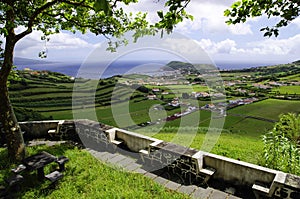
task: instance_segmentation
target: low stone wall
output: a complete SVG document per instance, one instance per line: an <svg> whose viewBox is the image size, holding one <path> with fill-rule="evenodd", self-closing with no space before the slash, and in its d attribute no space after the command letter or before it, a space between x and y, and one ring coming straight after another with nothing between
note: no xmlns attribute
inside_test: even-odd
<svg viewBox="0 0 300 199"><path fill-rule="evenodd" d="M47 121L38 121L24 122L20 122L19 124L21 129L24 133L24 137L29 138L27 139L35 138L33 139L40 138L47 138L48 136L48 131L51 130L59 131L59 124L63 124L64 122L64 120L51 120Z"/></svg>
<svg viewBox="0 0 300 199"><path fill-rule="evenodd" d="M56 121L46 121L24 122L20 123L21 128L28 137L35 138L52 138L49 135L49 130L55 130L59 138L67 138L81 140L84 145L90 147L91 145L95 148L101 146L105 148L116 149L118 145L122 145L126 149L136 154L140 154L141 160L150 165L160 165L167 170L181 176L187 183L199 185L204 183L209 185L211 181L221 181L231 186L244 187L249 190L254 194L256 198L276 198L299 199L300 193L300 177L248 163L209 153L204 152L174 144L121 129L112 127L88 120L79 120L71 121L58 120Z"/></svg>
<svg viewBox="0 0 300 199"><path fill-rule="evenodd" d="M153 138L141 135L142 134L139 134L124 130L122 129L114 128L106 131L109 135L110 141L117 140L122 140L127 147L133 152L138 152L142 149L148 149L150 144L154 142L158 141L158 139Z"/></svg>
<svg viewBox="0 0 300 199"><path fill-rule="evenodd" d="M271 185L278 171L273 170L263 167L245 162L232 159L217 155L208 153L202 156L203 162L203 167L210 167L215 169L216 171L212 178L218 179L222 179L231 183L232 184L240 185L241 184L248 186L252 186L256 182L258 181L267 185Z"/></svg>

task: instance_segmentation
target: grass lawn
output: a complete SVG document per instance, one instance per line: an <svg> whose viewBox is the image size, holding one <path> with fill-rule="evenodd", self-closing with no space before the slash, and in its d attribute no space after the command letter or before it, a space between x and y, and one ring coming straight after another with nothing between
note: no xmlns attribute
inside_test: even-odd
<svg viewBox="0 0 300 199"><path fill-rule="evenodd" d="M14 194L16 198L45 198L49 199L64 198L74 198L78 199L95 198L129 198L127 199L136 198L163 198L167 199L172 198L176 199L189 198L188 196L172 191L166 189L162 186L147 178L139 174L128 173L109 165L107 165L96 159L86 151L85 151L66 144L49 147L45 146L31 147L28 148L29 154L34 154L43 150L57 156L62 155L66 156L71 160L66 165L66 170L63 178L55 189L49 188L49 182L46 181L42 182L37 181L35 175L31 174L27 174L26 179L19 192ZM6 157L6 150L0 147L0 168L0 184L4 183L4 179L8 177L10 173L10 169L16 165L9 163ZM51 169L51 164L48 169L46 166L46 171Z"/></svg>

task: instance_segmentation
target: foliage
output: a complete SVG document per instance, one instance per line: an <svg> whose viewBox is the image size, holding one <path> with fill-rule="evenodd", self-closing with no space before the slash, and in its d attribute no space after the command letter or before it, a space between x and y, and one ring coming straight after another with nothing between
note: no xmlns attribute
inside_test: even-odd
<svg viewBox="0 0 300 199"><path fill-rule="evenodd" d="M280 18L279 22L272 27L265 27L260 30L265 32L264 35L269 37L273 35L278 36L279 32L279 28L281 28L288 25L288 24L299 16L300 6L300 1L282 0L260 0L256 1L252 0L239 0L232 4L231 8L224 11L224 16L230 17L227 23L230 24L244 23L251 17L257 17L262 15L266 15L269 19L272 18Z"/></svg>
<svg viewBox="0 0 300 199"><path fill-rule="evenodd" d="M275 124L274 129L274 133L276 133L278 135L282 135L287 138L291 141L298 142L300 145L300 114L290 113L286 114L284 114L280 116L280 120Z"/></svg>
<svg viewBox="0 0 300 199"><path fill-rule="evenodd" d="M131 13L126 13L123 8L124 5L128 6L129 4L138 2L138 0L117 0L113 1L101 0L86 0L82 1L74 0L56 0L48 1L32 0L30 1L1 1L0 6L0 22L5 25L0 27L0 34L6 38L8 36L10 27L25 27L25 30L16 36L16 42L35 30L43 31L44 35L41 39L47 41L49 40L48 35L58 33L63 30L70 31L74 33L78 31L84 34L89 31L97 35L103 35L108 38L111 36L119 37L124 33L131 30L135 31L134 37L137 38L146 34L155 34L160 29L167 29L168 32L171 32L176 24L180 22L185 18L192 19L192 16L185 12L185 8L191 0L170 0L166 1L165 6L169 10L164 13L163 11L158 11L159 21L151 25L146 19L148 13L138 13L134 15ZM110 42L115 48L124 41ZM39 57L47 57L46 50L39 53ZM14 20L10 20L8 16L11 10L14 16ZM3 53L2 47L0 53ZM0 47L3 42L1 40ZM109 49L113 50L114 48Z"/></svg>
<svg viewBox="0 0 300 199"><path fill-rule="evenodd" d="M39 113L33 110L26 108L22 108L16 107L14 108L15 114L19 122L28 121L34 121L49 120L54 118L48 117L46 117Z"/></svg>
<svg viewBox="0 0 300 199"><path fill-rule="evenodd" d="M299 142L300 116L293 113L289 113L287 114L281 115L280 119L275 125L273 131L263 136L264 147L262 163L269 168L281 170L285 172L291 173L299 175L300 173L300 147Z"/></svg>
<svg viewBox="0 0 300 199"><path fill-rule="evenodd" d="M16 70L14 70L16 67L14 65L13 70L12 69L8 78L8 86L10 86L10 82L13 81L15 81L20 80L19 76Z"/></svg>
<svg viewBox="0 0 300 199"><path fill-rule="evenodd" d="M300 150L299 145L298 145L294 142L293 142L287 137L284 134L280 135L273 131L263 136L264 147L263 154L263 159L260 163L264 166L274 169L283 171L289 173L300 175Z"/></svg>

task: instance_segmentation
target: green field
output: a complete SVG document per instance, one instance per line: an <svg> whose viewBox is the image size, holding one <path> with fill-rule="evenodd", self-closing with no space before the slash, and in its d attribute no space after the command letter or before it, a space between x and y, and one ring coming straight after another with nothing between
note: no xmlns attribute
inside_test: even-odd
<svg viewBox="0 0 300 199"><path fill-rule="evenodd" d="M181 94L187 92L185 93L198 92L205 92L209 91L209 88L206 86L204 86L196 84L194 85L169 85L163 86L147 85L147 87L151 89L154 88L159 88L166 91L171 92L175 94Z"/></svg>
<svg viewBox="0 0 300 199"><path fill-rule="evenodd" d="M279 115L285 113L292 112L299 113L300 111L300 101L292 100L282 100L272 99L268 99L262 101L247 105L237 107L228 111L229 114L240 114L253 116L257 116L268 119L277 120Z"/></svg>
<svg viewBox="0 0 300 199"><path fill-rule="evenodd" d="M222 134L212 150L212 152L222 155L255 163L262 150L261 136L272 129L274 122L278 120L279 115L283 113L293 112L300 113L300 100L288 100L268 99L251 104L241 106L228 110L226 118L214 115L209 111L203 110L197 111L176 120L165 122L163 119L175 113L181 112L181 108L173 108L167 105L176 93L179 98L184 93L207 91L208 87L199 85L181 85L159 86L147 85L148 89L157 88L171 92L162 99L158 92L159 100L149 100L145 97L149 94L134 89L124 84L117 84L119 80L115 77L98 81L94 80L81 80L76 83L76 97L72 99L74 97L73 88L73 83L69 79L64 77L58 78L50 77L43 81L26 73L26 78L22 77L24 82L18 82L12 85L10 89L11 100L15 108L29 108L41 114L48 119L89 119L98 121L112 126L116 126L145 134L169 141L178 142L178 143L200 149L205 138L208 128L216 128L221 129ZM280 87L280 92L299 93L300 86L290 86L288 87ZM208 101L199 101L191 99L182 99L183 102L201 106L212 102ZM140 129L136 129L137 125L141 125L152 121L159 121L159 124L152 125ZM246 75L246 73L237 74L223 75L229 78L234 78L235 75ZM184 128L180 131L179 137L174 136L178 130L178 127ZM187 143L191 135L196 132L195 136L193 135L192 143ZM161 105L162 109L156 109L157 105ZM22 114L27 114L25 109ZM126 81L123 76L122 82ZM240 97L233 96L231 99ZM56 82L52 82L54 78Z"/></svg>
<svg viewBox="0 0 300 199"><path fill-rule="evenodd" d="M299 82L300 80L300 74L294 74L296 75L292 75L285 77L279 79L282 81L294 81Z"/></svg>
<svg viewBox="0 0 300 199"><path fill-rule="evenodd" d="M272 91L277 92L275 93L279 92L281 94L300 94L300 86L280 86L280 87L272 89Z"/></svg>

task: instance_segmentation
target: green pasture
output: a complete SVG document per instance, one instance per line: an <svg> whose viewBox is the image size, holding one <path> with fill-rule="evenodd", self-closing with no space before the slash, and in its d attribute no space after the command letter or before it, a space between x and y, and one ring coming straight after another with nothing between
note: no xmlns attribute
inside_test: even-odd
<svg viewBox="0 0 300 199"><path fill-rule="evenodd" d="M300 74L294 74L296 75L292 75L285 77L279 79L282 81L294 81L299 82L300 80Z"/></svg>
<svg viewBox="0 0 300 199"><path fill-rule="evenodd" d="M208 92L209 90L210 89L206 86L203 86L198 84L190 85L183 85L179 84L181 85L168 85L160 86L152 85L148 85L146 86L150 89L157 88L161 88L159 89L174 93L175 94L189 93L194 92Z"/></svg>
<svg viewBox="0 0 300 199"><path fill-rule="evenodd" d="M266 99L268 100L265 100L254 103L247 105L241 106L228 110L229 115L232 114L240 114L245 115L256 116L268 119L277 120L278 120L279 115L284 113L293 112L297 113L300 112L300 101L271 99Z"/></svg>
<svg viewBox="0 0 300 199"><path fill-rule="evenodd" d="M300 92L300 86L279 86L281 87L273 88L272 91L275 92L279 92L281 94L298 94L299 96Z"/></svg>

